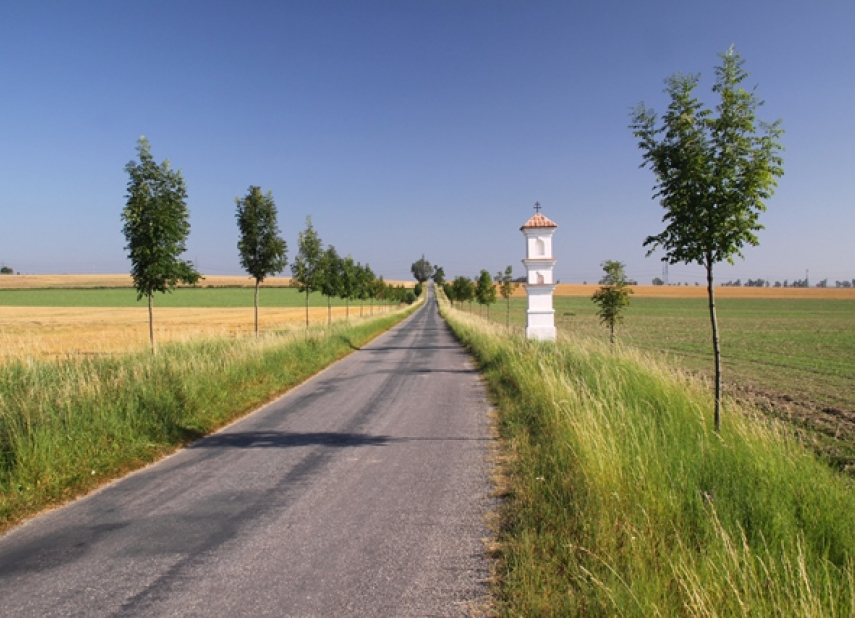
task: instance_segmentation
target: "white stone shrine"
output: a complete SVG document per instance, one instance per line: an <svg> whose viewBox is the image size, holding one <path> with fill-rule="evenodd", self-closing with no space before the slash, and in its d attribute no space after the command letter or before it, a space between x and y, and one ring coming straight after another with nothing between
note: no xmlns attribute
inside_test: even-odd
<svg viewBox="0 0 855 618"><path fill-rule="evenodd" d="M526 257L523 261L527 273L525 287L527 298L526 338L530 339L545 340L556 340L556 330L554 323L553 295L556 285L553 279L553 270L556 260L553 256L552 236L558 225L539 212L540 204L536 203L535 207L536 213L520 228L526 239Z"/></svg>

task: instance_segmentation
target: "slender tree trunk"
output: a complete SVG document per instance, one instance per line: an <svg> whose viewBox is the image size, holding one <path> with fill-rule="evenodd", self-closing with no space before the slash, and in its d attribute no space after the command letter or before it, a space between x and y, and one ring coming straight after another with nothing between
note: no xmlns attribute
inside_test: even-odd
<svg viewBox="0 0 855 618"><path fill-rule="evenodd" d="M349 320L349 302L350 298L346 299L346 320L350 321Z"/></svg>
<svg viewBox="0 0 855 618"><path fill-rule="evenodd" d="M306 327L308 330L309 326L309 297L310 291L307 287L306 292Z"/></svg>
<svg viewBox="0 0 855 618"><path fill-rule="evenodd" d="M328 296L328 328L331 324L331 296Z"/></svg>
<svg viewBox="0 0 855 618"><path fill-rule="evenodd" d="M714 352L715 374L715 393L714 416L714 428L717 433L720 429L720 417L722 392L721 375L721 361L720 344L717 321L714 286L713 279L713 265L709 257L706 264L708 289L709 309L712 331L712 336Z"/></svg>
<svg viewBox="0 0 855 618"><path fill-rule="evenodd" d="M614 334L615 326L613 321L609 323L610 331L610 345L613 349L614 347L615 339Z"/></svg>
<svg viewBox="0 0 855 618"><path fill-rule="evenodd" d="M153 321L153 294L148 292L148 302L149 324L150 343L153 356L156 355L156 347L154 334Z"/></svg>
<svg viewBox="0 0 855 618"><path fill-rule="evenodd" d="M506 299L507 301L506 318L506 329L509 330L510 328L510 294Z"/></svg>
<svg viewBox="0 0 855 618"><path fill-rule="evenodd" d="M256 338L259 334L258 311L259 280L257 278L256 281L254 296L254 326L255 332Z"/></svg>

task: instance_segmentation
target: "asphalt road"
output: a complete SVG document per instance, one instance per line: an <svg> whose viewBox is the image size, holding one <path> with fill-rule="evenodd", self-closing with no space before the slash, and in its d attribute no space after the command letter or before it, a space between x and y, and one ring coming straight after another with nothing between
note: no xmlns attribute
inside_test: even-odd
<svg viewBox="0 0 855 618"><path fill-rule="evenodd" d="M205 616L465 616L482 605L488 594L488 564L482 539L488 535L484 518L491 507L487 457L490 446L486 397L470 359L452 337L430 298L425 307L399 326L256 413L170 457L63 508L40 516L0 538L0 616Z"/></svg>

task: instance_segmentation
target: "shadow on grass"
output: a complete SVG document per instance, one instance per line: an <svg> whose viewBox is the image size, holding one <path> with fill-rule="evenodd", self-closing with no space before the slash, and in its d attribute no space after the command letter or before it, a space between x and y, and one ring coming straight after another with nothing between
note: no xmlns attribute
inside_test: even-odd
<svg viewBox="0 0 855 618"><path fill-rule="evenodd" d="M344 335L340 335L339 340L346 344L346 345L352 349L357 351L363 349L358 346L354 345L350 337Z"/></svg>

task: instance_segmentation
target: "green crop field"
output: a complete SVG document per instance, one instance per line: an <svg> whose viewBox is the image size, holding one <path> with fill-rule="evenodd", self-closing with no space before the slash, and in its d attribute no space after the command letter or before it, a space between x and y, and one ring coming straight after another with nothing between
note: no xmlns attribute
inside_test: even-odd
<svg viewBox="0 0 855 618"><path fill-rule="evenodd" d="M98 289L28 289L0 290L0 306L33 307L141 307L146 305L146 299L137 300L136 290L129 288L102 288ZM155 305L161 307L227 308L252 306L254 289L249 287L239 288L177 288L172 293L156 294L154 298ZM305 305L305 295L295 288L273 287L267 288L261 287L260 292L260 303L268 307L300 307ZM327 304L327 299L317 292L310 295L310 303L314 306ZM332 306L344 306L346 302L333 297Z"/></svg>
<svg viewBox="0 0 855 618"><path fill-rule="evenodd" d="M821 445L821 449L831 451L832 457L850 465L853 461L855 437L855 300L770 298L758 299L729 298L717 300L725 386L730 395L750 400L777 415L808 426L836 439L835 446ZM706 298L633 298L617 333L619 344L633 346L662 357L672 365L697 375L711 377L714 371L710 324ZM608 340L607 328L599 323L595 306L587 296L557 296L554 300L556 327L565 335ZM524 328L526 298L516 298L511 300L511 323L513 328ZM490 309L491 319L505 322L505 301L501 300Z"/></svg>

